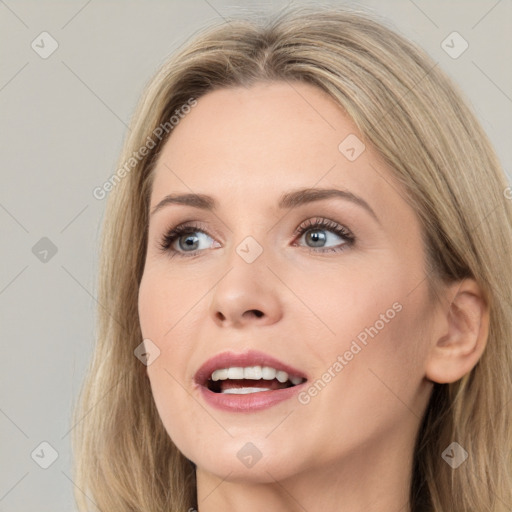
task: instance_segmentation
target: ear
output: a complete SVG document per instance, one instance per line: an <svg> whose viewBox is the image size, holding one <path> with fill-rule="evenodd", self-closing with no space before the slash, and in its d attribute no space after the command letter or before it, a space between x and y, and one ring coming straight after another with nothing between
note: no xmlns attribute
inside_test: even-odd
<svg viewBox="0 0 512 512"><path fill-rule="evenodd" d="M487 341L489 329L489 308L478 285L474 279L468 278L449 285L436 312L436 329L437 333L433 338L431 347L426 362L425 374L428 379L437 383L450 383L458 380L470 372L477 363L484 351Z"/></svg>

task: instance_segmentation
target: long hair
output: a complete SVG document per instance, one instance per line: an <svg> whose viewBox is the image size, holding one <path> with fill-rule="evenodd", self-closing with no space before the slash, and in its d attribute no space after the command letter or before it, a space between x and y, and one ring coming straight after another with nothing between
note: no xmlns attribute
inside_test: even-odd
<svg viewBox="0 0 512 512"><path fill-rule="evenodd" d="M246 16L206 28L164 63L146 87L132 120L116 172L110 181L101 242L96 343L85 380L75 407L73 435L75 498L82 512L93 502L104 512L185 511L197 506L194 468L175 446L163 426L154 403L144 364L133 353L142 340L137 307L138 290L145 263L149 201L155 162L173 127L171 119L209 91L265 81L306 82L326 91L354 121L364 140L382 156L419 217L428 265L427 280L435 298L438 284L471 277L477 281L490 308L490 326L486 349L474 369L455 383L435 384L416 439L410 494L411 511L504 512L512 508L511 412L512 384L512 202L504 173L488 139L460 91L425 52L371 15L340 7L304 6L285 9L272 17ZM455 469L445 462L441 453L455 440L469 453L466 461Z"/></svg>

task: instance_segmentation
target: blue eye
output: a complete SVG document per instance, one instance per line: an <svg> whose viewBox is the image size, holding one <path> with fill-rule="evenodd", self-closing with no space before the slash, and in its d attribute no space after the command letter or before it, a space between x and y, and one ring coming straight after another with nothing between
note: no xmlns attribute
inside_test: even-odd
<svg viewBox="0 0 512 512"><path fill-rule="evenodd" d="M294 234L297 238L310 232L309 240L314 246L308 246L311 251L316 252L338 252L344 250L354 244L355 238L351 232L343 226L327 219L320 218L313 221L309 220L298 227ZM213 247L212 243L207 244L202 249L198 247L202 238L204 237L212 239L201 226L193 224L184 224L171 229L164 235L159 244L159 248L163 252L184 257L195 256L202 250ZM342 239L342 243L334 247L330 246L324 247L329 237L324 233L330 233L337 236Z"/></svg>
<svg viewBox="0 0 512 512"><path fill-rule="evenodd" d="M314 252L339 252L353 245L355 241L354 235L345 227L333 221L327 219L319 218L314 221L310 220L299 226L295 234L298 236L307 235L309 232L309 240L316 245L308 247ZM323 247L328 238L323 232L329 232L334 234L343 240L343 243L333 247Z"/></svg>
<svg viewBox="0 0 512 512"><path fill-rule="evenodd" d="M164 236L159 245L161 250L164 252L169 252L178 254L181 256L194 256L198 250L197 244L198 244L201 238L195 235L200 232L204 236L209 237L201 227L196 225L181 225L168 231ZM179 250L172 247L176 243L181 246Z"/></svg>

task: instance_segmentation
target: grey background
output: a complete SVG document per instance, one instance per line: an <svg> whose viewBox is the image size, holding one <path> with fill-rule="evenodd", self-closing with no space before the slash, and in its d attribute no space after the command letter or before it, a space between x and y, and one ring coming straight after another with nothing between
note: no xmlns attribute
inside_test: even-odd
<svg viewBox="0 0 512 512"><path fill-rule="evenodd" d="M114 171L128 121L143 87L164 59L202 27L215 20L242 12L247 8L276 9L287 2L231 2L222 0L166 1L73 1L20 2L0 0L0 100L2 129L1 150L0 228L1 232L0 307L2 337L0 421L1 453L0 512L74 510L70 447L71 409L93 350L98 236L106 200L96 200L92 194ZM421 45L461 86L496 148L499 157L510 178L512 121L512 4L511 0L437 1L417 0L367 1L349 3L384 15L398 31ZM441 42L455 30L469 43L469 48L455 60L441 48ZM30 46L43 30L49 32L59 45L53 54L44 60ZM35 448L34 460L50 461L50 449L38 446L45 440L58 452L58 458L45 470L30 457ZM34 254L46 247L46 236L58 250L55 255Z"/></svg>

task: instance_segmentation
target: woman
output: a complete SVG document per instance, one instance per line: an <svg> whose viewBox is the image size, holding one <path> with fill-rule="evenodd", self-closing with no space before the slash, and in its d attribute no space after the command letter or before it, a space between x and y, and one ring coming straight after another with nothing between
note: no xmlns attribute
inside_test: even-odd
<svg viewBox="0 0 512 512"><path fill-rule="evenodd" d="M130 511L305 510L502 512L512 507L510 408L511 400L512 338L512 211L505 176L485 134L455 87L424 52L369 17L346 9L316 8L289 9L269 22L240 20L206 30L173 57L157 72L140 101L115 175L111 179L103 238L99 298L99 329L96 349L75 416L76 483L89 496L75 495L83 511L91 500L102 510Z"/></svg>

